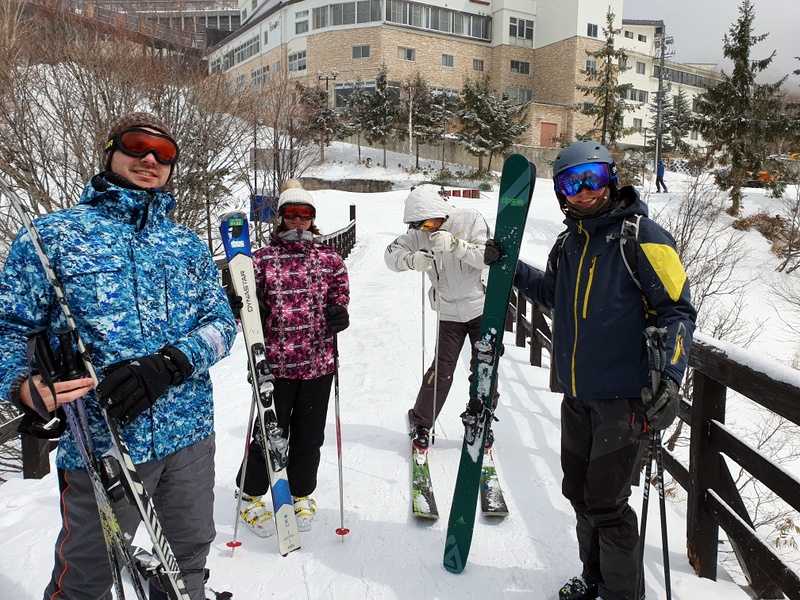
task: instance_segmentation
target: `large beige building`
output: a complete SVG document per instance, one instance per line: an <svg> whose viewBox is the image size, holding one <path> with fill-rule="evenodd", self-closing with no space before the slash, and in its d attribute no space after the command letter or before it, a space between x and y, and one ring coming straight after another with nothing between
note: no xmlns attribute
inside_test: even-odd
<svg viewBox="0 0 800 600"><path fill-rule="evenodd" d="M615 27L622 30L614 42L629 51L628 68L619 82L635 84L629 99L636 109L626 115L625 125L641 129L622 142L639 147L653 131L649 109L659 86L660 59L658 43L664 30L661 21L629 21L621 19L623 0L511 0L361 0L333 3L328 0L238 0L242 26L212 50L210 69L227 74L236 89L257 88L279 73L329 87L337 107L359 81L369 87L383 64L388 68L390 84L399 86L420 74L432 88L460 91L465 79L489 75L494 88L520 103L531 103L531 126L522 144L550 148L561 138L569 141L592 126L587 117L571 109L587 100L575 86L585 81L585 71L594 67L585 51L598 49L606 43L603 32L609 8L616 16ZM683 65L666 60L662 85L673 94L684 88L690 100L702 90L701 85L715 78L711 65Z"/></svg>

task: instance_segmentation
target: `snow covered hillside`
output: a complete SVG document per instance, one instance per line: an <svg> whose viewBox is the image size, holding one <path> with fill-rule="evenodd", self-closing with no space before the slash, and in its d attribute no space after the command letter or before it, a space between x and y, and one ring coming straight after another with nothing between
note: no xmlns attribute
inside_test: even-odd
<svg viewBox="0 0 800 600"><path fill-rule="evenodd" d="M405 229L401 222L406 189L384 193L360 194L330 191L315 192L319 225L329 233L347 224L350 204L357 206L357 245L347 261L352 290L351 327L340 335L340 394L344 476L344 525L351 530L343 539L334 532L340 525L337 455L333 397L331 401L316 498L319 512L312 531L302 534L302 548L282 559L274 538L260 539L242 526L239 530L241 545L232 556L226 543L232 540L235 508L234 477L243 453L250 400L241 333L231 355L214 367L217 444L215 513L218 533L209 560L212 589L232 591L235 599L337 600L442 599L553 600L562 582L580 571L572 510L560 492L559 439L559 396L548 391L548 369L529 366L526 350L507 342L500 369L500 406L497 413L495 455L511 514L505 520L489 522L478 516L468 565L461 575L450 574L441 567L447 521L463 432L459 417L468 396L468 350L464 350L455 383L437 425L437 438L431 452L432 477L441 517L437 522L416 523L410 513L410 448L404 416L414 400L423 370L422 341L424 311L426 366L433 354L435 313L422 302L422 276L417 273L391 273L382 261L385 246ZM40 481L13 479L0 487L0 598L39 598L50 574L54 541L59 523L57 484L53 474ZM673 596L676 600L735 600L749 595L722 570L717 582L697 578L688 564L685 551L685 509L679 502L668 502ZM523 258L540 266L561 227L562 218L549 181L539 179L522 249ZM655 491L651 496L646 553L647 599L664 598L660 534ZM333 162L313 175L398 178L405 188L413 182L398 170L373 169L358 172L344 164L337 144L325 154ZM452 199L453 204L479 208L493 225L497 191L472 199ZM774 261L761 241L753 237L752 266ZM765 330L763 347L784 343ZM751 313L764 318L773 308L755 305ZM638 513L641 507L641 489L635 487L632 503ZM679 175L668 176L670 189L680 193ZM662 194L656 201L663 206L670 194Z"/></svg>

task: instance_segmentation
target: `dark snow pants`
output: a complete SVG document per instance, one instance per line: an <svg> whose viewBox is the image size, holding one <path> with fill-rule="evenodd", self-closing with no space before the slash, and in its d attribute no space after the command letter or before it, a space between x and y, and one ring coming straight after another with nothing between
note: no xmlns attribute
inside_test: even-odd
<svg viewBox="0 0 800 600"><path fill-rule="evenodd" d="M413 416L416 423L429 429L433 427L434 421L442 410L452 384L454 374L465 339L469 336L471 352L471 365L475 365L476 355L474 344L479 339L482 317L477 317L466 323L447 321L441 321L439 325L438 348L438 368L436 356L426 372L413 409ZM493 406L497 407L499 396L497 389L497 380L495 386L493 397ZM436 372L436 403L434 416L434 378ZM469 398L465 398L465 405Z"/></svg>
<svg viewBox="0 0 800 600"><path fill-rule="evenodd" d="M309 496L317 487L317 474L321 458L321 448L324 442L324 433L331 390L334 375L332 373L318 378L309 380L291 379L276 379L274 383L274 400L278 423L289 442L289 450L287 472L291 494L295 496ZM252 439L250 446L246 467L246 478L243 492L250 496L262 496L270 489L265 456L260 444ZM241 486L241 468L237 478L237 486Z"/></svg>
<svg viewBox="0 0 800 600"><path fill-rule="evenodd" d="M638 565L638 521L635 513L628 503L634 474L644 449L646 438L644 431L644 408L640 399L617 399L597 401L583 401L565 396L561 409L561 461L563 473L562 491L575 510L577 522L576 529L584 580L598 584L599 595L605 600L637 600L642 596L635 591Z"/></svg>
<svg viewBox="0 0 800 600"><path fill-rule="evenodd" d="M139 474L153 502L165 536L176 557L192 600L205 600L203 569L216 531L213 515L213 489L215 478L214 455L215 443L213 435L162 459L136 465ZM69 471L58 469L61 506L62 526L56 542L54 567L51 580L44 593L44 600L111 600L112 577L90 477L85 470ZM141 519L135 507L123 499L112 505L126 538L132 539ZM150 600L167 598L150 580Z"/></svg>

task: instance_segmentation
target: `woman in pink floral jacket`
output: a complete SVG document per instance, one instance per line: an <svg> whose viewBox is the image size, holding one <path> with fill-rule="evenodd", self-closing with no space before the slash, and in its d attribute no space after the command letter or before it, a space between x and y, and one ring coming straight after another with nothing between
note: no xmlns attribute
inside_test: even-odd
<svg viewBox="0 0 800 600"><path fill-rule="evenodd" d="M316 486L328 406L334 373L335 335L348 326L349 283L344 261L336 251L314 238L321 233L314 223L316 212L313 198L296 180L289 181L279 199L278 221L268 245L253 252L257 291L264 328L267 360L275 378L274 398L278 422L289 442L288 477L300 531L309 531L315 512L315 502L310 496ZM250 444L244 484L241 488L244 503L241 517L251 530L264 537L275 533L271 511L260 499L268 490L268 477L264 454L259 443L254 438ZM241 483L241 470L236 483Z"/></svg>

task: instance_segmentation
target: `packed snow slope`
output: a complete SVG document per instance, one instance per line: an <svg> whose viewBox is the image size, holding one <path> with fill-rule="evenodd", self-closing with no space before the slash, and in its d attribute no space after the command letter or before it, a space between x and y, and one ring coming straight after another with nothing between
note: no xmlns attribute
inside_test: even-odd
<svg viewBox="0 0 800 600"><path fill-rule="evenodd" d="M450 396L437 424L435 444L430 452L433 483L441 517L437 522L416 522L410 512L410 448L405 416L416 395L423 370L433 356L436 319L431 307L423 302L422 276L417 272L393 273L384 265L383 252L388 243L403 231L403 201L414 178L381 167L358 171L333 150L331 163L314 174L332 177L383 177L399 179L395 192L364 194L327 191L315 192L319 225L329 233L346 225L351 203L357 210L357 244L347 260L352 293L350 328L339 335L340 362L339 387L343 471L344 525L351 532L340 538L339 479L333 393L316 493L318 512L312 531L302 534L302 548L286 557L279 556L275 538L261 539L242 526L237 535L242 544L233 554L226 544L234 538L234 478L243 454L251 394L246 378L246 358L241 333L230 356L214 367L217 448L215 517L218 531L209 559L211 589L232 591L235 599L338 600L363 599L553 600L563 581L580 572L572 508L560 494L559 437L559 396L548 390L549 369L529 366L526 349L515 347L509 334L499 371L501 399L497 413L495 457L511 515L497 522L478 517L468 563L462 575L449 574L442 566L445 533L463 433L459 418L468 397L468 352L465 347ZM39 599L52 569L53 545L59 525L57 482L53 473L39 481L14 478L0 488L0 599ZM723 569L717 582L696 578L685 557L685 507L678 501L667 502L673 597L677 600L730 600L749 596ZM561 217L549 180L538 180L521 256L541 266L561 226ZM656 491L652 491L646 550L647 599L665 598ZM480 209L492 226L497 199L496 188L477 199L451 199L454 205ZM772 260L763 245L757 245L755 261ZM638 514L641 508L641 489L636 487L631 501ZM680 195L681 182L673 175L668 184ZM140 530L136 542L147 543Z"/></svg>

